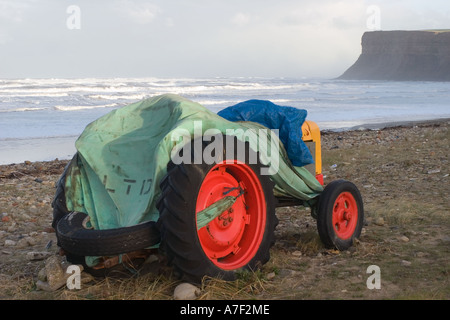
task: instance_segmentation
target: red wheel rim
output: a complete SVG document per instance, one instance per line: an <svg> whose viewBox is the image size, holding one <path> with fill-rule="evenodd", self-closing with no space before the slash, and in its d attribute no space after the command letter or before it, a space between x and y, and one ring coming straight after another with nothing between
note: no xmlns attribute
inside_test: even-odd
<svg viewBox="0 0 450 320"><path fill-rule="evenodd" d="M244 192L237 199L231 208L223 213L197 232L200 243L204 252L215 265L225 270L234 270L247 265L257 252L263 238L266 222L266 207L265 198L261 184L255 172L246 164L236 160L228 161L214 166L207 174L204 179L197 197L196 208L197 213L226 196L238 196L240 192ZM231 187L236 189L224 195Z"/></svg>
<svg viewBox="0 0 450 320"><path fill-rule="evenodd" d="M332 221L333 227L335 232L338 237L344 240L351 238L355 231L358 219L358 209L356 201L352 194L349 192L342 192L337 198L334 204L333 208Z"/></svg>

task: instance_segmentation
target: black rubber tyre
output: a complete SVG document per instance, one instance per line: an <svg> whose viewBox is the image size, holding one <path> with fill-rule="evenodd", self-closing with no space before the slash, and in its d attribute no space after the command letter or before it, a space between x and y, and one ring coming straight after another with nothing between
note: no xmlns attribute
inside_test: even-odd
<svg viewBox="0 0 450 320"><path fill-rule="evenodd" d="M65 191L64 186L67 173L72 162L77 161L77 154L75 154L74 158L67 164L62 174L58 180L56 184L56 191L52 203L53 212L53 216L52 227L56 230L59 220L63 218L65 215L69 214L69 210L67 208L66 204Z"/></svg>
<svg viewBox="0 0 450 320"><path fill-rule="evenodd" d="M87 229L83 227L82 222L88 216L84 213L78 212L69 212L66 206L64 185L66 176L71 167L72 162L76 163L77 159L76 154L64 171L57 183L57 188L54 199L52 203L53 209L53 220L52 225L56 232L58 246L62 248L71 257L75 260L84 260L83 256L108 256L121 254L147 248L158 244L160 240L160 234L155 222L151 221L128 227L105 230L99 230Z"/></svg>
<svg viewBox="0 0 450 320"><path fill-rule="evenodd" d="M87 215L80 212L72 212L63 217L58 223L56 229L60 246L66 251L75 255L86 256L108 256L126 253L150 247L159 243L160 239L159 232L154 221L150 221L132 226L105 230L85 229L82 224Z"/></svg>
<svg viewBox="0 0 450 320"><path fill-rule="evenodd" d="M331 248L335 248L339 250L346 250L352 246L355 239L359 238L362 230L364 218L364 213L362 197L357 187L351 182L344 180L336 180L327 185L319 198L317 214L317 225L319 236L326 247Z"/></svg>
<svg viewBox="0 0 450 320"><path fill-rule="evenodd" d="M207 255L202 245L196 223L197 205L199 193L206 176L215 170L217 163L226 159L226 143L224 143L223 154L217 155L216 162L209 164L202 162L201 164L187 163L175 164L169 161L167 174L160 183L162 193L157 205L160 215L158 223L161 233L160 249L166 256L169 264L173 266L176 272L183 280L199 284L204 276L215 277L227 280L235 279L237 270L255 270L267 262L270 258L270 248L275 243L274 230L278 222L275 213L275 198L273 194L273 183L268 175L260 175L260 169L263 167L259 161L259 157L250 149L249 145L238 140L234 136L234 149L232 153L232 158L237 159L238 150L245 150L245 164L256 174L261 186L260 193L265 204L264 213L265 224L262 228L263 235L258 247L253 249L250 254L252 258L244 265L236 269L224 269L216 263ZM201 141L202 151L212 142ZM249 163L248 159L254 159L258 159L256 164ZM191 159L194 160L194 147L191 151ZM249 158L252 152L257 157ZM212 220L208 226L219 218ZM230 169L225 169L228 175ZM232 252L228 256L236 254Z"/></svg>

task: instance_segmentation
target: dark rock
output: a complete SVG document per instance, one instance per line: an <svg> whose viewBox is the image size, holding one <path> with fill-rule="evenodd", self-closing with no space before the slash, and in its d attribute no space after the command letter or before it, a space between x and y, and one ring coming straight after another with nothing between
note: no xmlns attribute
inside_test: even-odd
<svg viewBox="0 0 450 320"><path fill-rule="evenodd" d="M364 33L362 37L362 52L358 60L338 79L355 80L382 80L405 81L450 81L450 32L428 31L375 31Z"/></svg>

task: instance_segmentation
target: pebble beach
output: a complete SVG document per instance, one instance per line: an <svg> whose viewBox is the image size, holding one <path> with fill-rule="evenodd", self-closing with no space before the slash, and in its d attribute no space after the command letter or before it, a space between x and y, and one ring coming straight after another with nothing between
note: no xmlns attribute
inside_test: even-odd
<svg viewBox="0 0 450 320"><path fill-rule="evenodd" d="M448 290L448 262L450 258L448 251L450 229L450 201L448 197L450 190L450 168L449 119L440 120L387 125L379 129L373 129L361 127L345 131L322 131L323 171L326 183L341 178L353 181L361 191L365 204L367 225L364 229L383 228L394 223L390 215L393 210L406 215L402 210L415 210L407 205L424 202L431 213L423 212L423 220L432 225L441 224L433 229L433 233L420 227L406 227L401 224L399 228L390 230L407 239L418 238L423 231L427 234L422 239L430 238L428 242L447 244L447 251L440 253L434 262L438 265L447 260L447 266L441 265L447 271L443 285L447 284L447 289L443 291L444 297L450 298ZM59 299L61 292L57 295L40 290L35 285L40 271L43 267L47 258L58 253L54 231L51 227L52 217L51 203L55 192L55 184L69 160L56 160L41 162L25 161L21 163L0 166L0 299L31 299L42 298ZM275 255L280 251L300 251L283 239L291 226L283 222L283 217L289 216L292 208L278 212L281 221L276 230L283 240L274 246ZM366 249L374 245L377 236L368 232L361 239L362 243L367 243ZM397 287L384 294L380 298L396 298L401 290ZM287 297L288 293L279 288L274 288L274 294ZM430 223L426 218L439 213L439 220ZM398 231L403 228L412 231L408 233ZM267 292L262 298L267 298L271 294ZM297 225L302 225L303 221L298 221ZM277 278L279 283L283 283L282 279ZM417 246L425 242L416 242ZM420 263L427 263L424 258ZM280 266L285 269L290 267Z"/></svg>

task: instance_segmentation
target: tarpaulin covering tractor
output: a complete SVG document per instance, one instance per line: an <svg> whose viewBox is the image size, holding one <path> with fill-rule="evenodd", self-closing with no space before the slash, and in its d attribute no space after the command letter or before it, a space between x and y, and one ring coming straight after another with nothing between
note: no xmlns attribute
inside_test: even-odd
<svg viewBox="0 0 450 320"><path fill-rule="evenodd" d="M270 260L270 249L275 241L275 229L278 223L275 211L276 207L304 205L311 208L311 215L316 219L319 236L325 246L342 250L348 249L361 232L364 216L363 203L357 187L349 181L335 180L324 187L319 127L313 122L306 119L306 110L275 105L269 101L251 100L227 108L216 114L199 104L176 95L167 94L143 100L112 111L88 125L76 142L77 151L59 180L53 204L53 222L59 245L69 261L82 264L91 269L106 268L136 257L144 257L147 250L157 250L166 256L169 263L186 281L199 282L205 276L234 280L237 271L244 269L254 270Z"/></svg>

